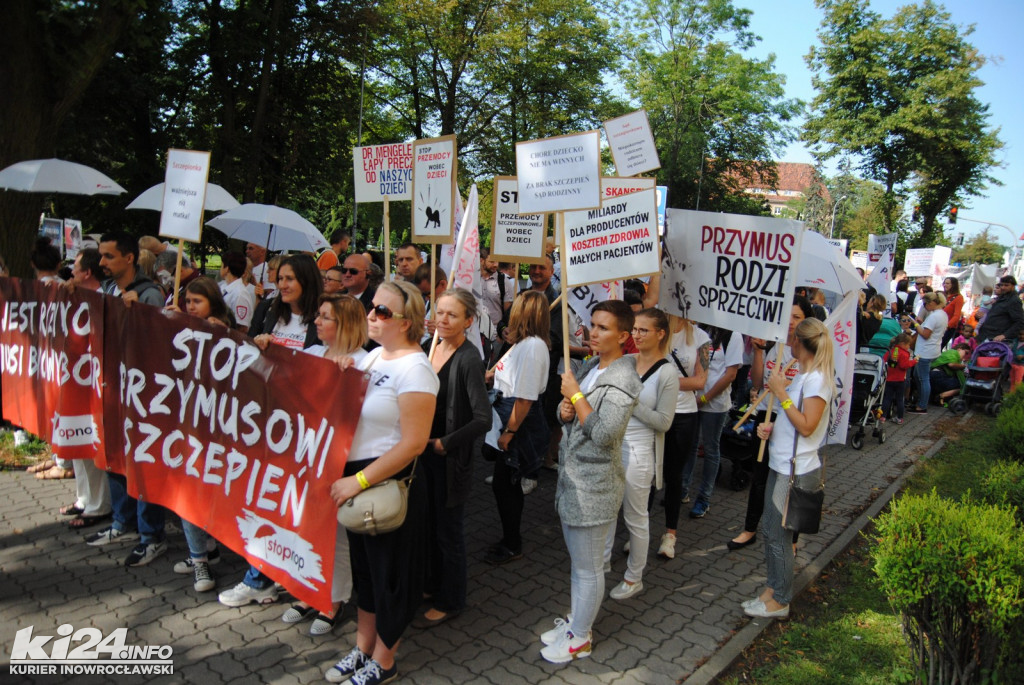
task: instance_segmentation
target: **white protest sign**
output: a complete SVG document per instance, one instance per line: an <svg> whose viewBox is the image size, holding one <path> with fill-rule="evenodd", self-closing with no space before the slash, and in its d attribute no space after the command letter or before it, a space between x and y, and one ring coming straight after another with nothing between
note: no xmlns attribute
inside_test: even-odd
<svg viewBox="0 0 1024 685"><path fill-rule="evenodd" d="M834 382L837 393L832 397L831 418L825 444L844 444L847 436L852 403L852 390L855 361L856 325L859 291L850 291L825 321L833 343Z"/></svg>
<svg viewBox="0 0 1024 685"><path fill-rule="evenodd" d="M73 219L64 219L64 233L65 259L74 260L81 249L83 238L82 221Z"/></svg>
<svg viewBox="0 0 1024 685"><path fill-rule="evenodd" d="M645 178L601 177L601 197L603 204L613 198L644 190L648 190L656 187L656 180L652 178Z"/></svg>
<svg viewBox="0 0 1024 685"><path fill-rule="evenodd" d="M888 295L890 288L890 283L892 276L893 256L891 252L885 250L866 281L866 285L875 289L876 292L884 295Z"/></svg>
<svg viewBox="0 0 1024 685"><path fill-rule="evenodd" d="M591 209L597 209L600 205L600 132L595 130L587 132L516 143L516 163L519 197L519 212L524 214Z"/></svg>
<svg viewBox="0 0 1024 685"><path fill-rule="evenodd" d="M457 149L455 136L450 135L437 138L416 140L413 145L412 196L412 234L414 242L444 244L453 242L457 165Z"/></svg>
<svg viewBox="0 0 1024 685"><path fill-rule="evenodd" d="M784 340L787 334L799 255L802 247L803 223L794 220L672 209L668 209L664 245L659 306L666 311L689 319L767 340Z"/></svg>
<svg viewBox="0 0 1024 685"><path fill-rule="evenodd" d="M650 189L606 201L600 209L566 212L564 220L566 249L564 275L567 287L629 278L657 273L659 269L656 201L655 190Z"/></svg>
<svg viewBox="0 0 1024 685"><path fill-rule="evenodd" d="M412 188L412 152L413 142L353 147L353 173L356 203L382 202L386 196L390 200L410 200Z"/></svg>
<svg viewBox="0 0 1024 685"><path fill-rule="evenodd" d="M940 268L948 266L951 253L951 248L944 246L936 246L928 248L907 249L904 260L904 269L907 273L908 277L913 278L923 276L934 278L940 275Z"/></svg>
<svg viewBox="0 0 1024 685"><path fill-rule="evenodd" d="M627 177L661 168L653 136L646 111L641 109L603 123L618 175Z"/></svg>
<svg viewBox="0 0 1024 685"><path fill-rule="evenodd" d="M210 164L210 152L174 149L169 149L168 153L159 233L160 237L170 237L192 242L200 242L204 207Z"/></svg>
<svg viewBox="0 0 1024 685"><path fill-rule="evenodd" d="M867 251L857 250L852 250L849 257L850 261L856 267L866 271L868 255Z"/></svg>
<svg viewBox="0 0 1024 685"><path fill-rule="evenodd" d="M668 186L657 186L658 220L658 225L659 235L664 235L664 230L667 206L667 200Z"/></svg>
<svg viewBox="0 0 1024 685"><path fill-rule="evenodd" d="M547 214L519 214L518 182L516 177L496 176L493 185L493 205L491 257L496 260L514 263L544 263L545 239L547 232Z"/></svg>
<svg viewBox="0 0 1024 685"><path fill-rule="evenodd" d="M873 266L877 264L884 252L888 251L891 255L895 255L897 240L897 233L881 235L869 234L867 249L868 255L867 262L868 266Z"/></svg>
<svg viewBox="0 0 1024 685"><path fill-rule="evenodd" d="M567 290L570 308L580 317L582 324L585 328L590 328L593 308L599 303L612 299L621 299L622 287L622 281L615 281L605 283L584 285L572 287Z"/></svg>

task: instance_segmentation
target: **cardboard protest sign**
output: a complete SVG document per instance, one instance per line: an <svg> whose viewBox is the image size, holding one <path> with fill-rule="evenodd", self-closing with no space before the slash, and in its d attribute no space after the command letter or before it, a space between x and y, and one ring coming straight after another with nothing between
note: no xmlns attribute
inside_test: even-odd
<svg viewBox="0 0 1024 685"><path fill-rule="evenodd" d="M657 273L659 269L656 202L655 191L651 189L608 200L598 209L565 213L565 243L566 247L564 275L566 285L570 287L592 283L598 283Z"/></svg>
<svg viewBox="0 0 1024 685"><path fill-rule="evenodd" d="M104 453L102 412L104 388L102 376L103 341L102 330L104 297L99 293L79 288L71 293L57 285L20 279L0 278L0 360L3 412L4 418L47 441L57 456L68 459L102 457Z"/></svg>
<svg viewBox="0 0 1024 685"><path fill-rule="evenodd" d="M612 299L621 299L623 286L621 281L576 286L568 289L569 304L572 309L579 317L584 328L590 328L593 308L599 303Z"/></svg>
<svg viewBox="0 0 1024 685"><path fill-rule="evenodd" d="M517 263L543 263L545 251L545 240L547 233L547 215L542 213L538 214L519 214L518 181L516 177L496 176L493 185L493 201L491 257L496 260Z"/></svg>
<svg viewBox="0 0 1024 685"><path fill-rule="evenodd" d="M412 192L412 233L414 242L441 244L453 242L455 208L457 189L457 145L455 136L450 135L437 138L417 140L413 145Z"/></svg>
<svg viewBox="0 0 1024 685"><path fill-rule="evenodd" d="M898 234L894 233L882 235L869 234L867 250L868 254L867 263L870 268L876 265L884 252L888 251L891 255L895 255Z"/></svg>
<svg viewBox="0 0 1024 685"><path fill-rule="evenodd" d="M410 200L412 196L412 154L413 142L366 146L353 148L353 166L355 197L356 203L382 202L386 196L391 200Z"/></svg>
<svg viewBox="0 0 1024 685"><path fill-rule="evenodd" d="M602 202L606 202L611 199L632 193L644 190L648 190L656 187L656 180L652 178L637 178L609 177L605 176L601 178L601 194Z"/></svg>
<svg viewBox="0 0 1024 685"><path fill-rule="evenodd" d="M516 163L519 198L519 213L525 214L588 209L597 209L600 205L600 134L597 130L516 143Z"/></svg>
<svg viewBox="0 0 1024 685"><path fill-rule="evenodd" d="M204 208L210 165L210 152L189 150L168 149L159 235L192 242L200 242Z"/></svg>
<svg viewBox="0 0 1024 685"><path fill-rule="evenodd" d="M905 254L904 263L904 269L910 278L925 276L934 279L940 276L941 270L948 266L951 254L951 248L944 246L937 246L929 248L908 249Z"/></svg>
<svg viewBox="0 0 1024 685"><path fill-rule="evenodd" d="M867 266L868 254L866 251L856 250L852 250L850 253L849 258L854 267L859 268L866 271Z"/></svg>
<svg viewBox="0 0 1024 685"><path fill-rule="evenodd" d="M803 223L794 220L669 209L665 233L659 306L667 311L689 319L767 340L785 340L787 333L798 258L801 250Z"/></svg>
<svg viewBox="0 0 1024 685"><path fill-rule="evenodd" d="M852 399L852 391L856 349L856 322L859 291L850 291L825 321L833 343L834 380L836 392L832 398L829 428L825 444L844 444L847 436Z"/></svg>
<svg viewBox="0 0 1024 685"><path fill-rule="evenodd" d="M603 123L614 161L617 173L626 177L658 169L660 165L654 139L646 111L641 109Z"/></svg>

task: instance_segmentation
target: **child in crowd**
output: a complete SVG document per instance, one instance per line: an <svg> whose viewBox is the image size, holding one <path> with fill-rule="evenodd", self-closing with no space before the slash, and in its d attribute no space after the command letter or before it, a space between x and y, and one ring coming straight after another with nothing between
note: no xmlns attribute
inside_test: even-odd
<svg viewBox="0 0 1024 685"><path fill-rule="evenodd" d="M951 347L955 348L959 344L964 343L970 346L972 355L978 344L975 335L975 329L973 325L965 322L960 335L953 339Z"/></svg>
<svg viewBox="0 0 1024 685"><path fill-rule="evenodd" d="M911 336L905 332L894 337L891 347L883 357L887 367L886 382L882 405L883 421L889 416L894 399L896 403L895 421L898 425L903 423L905 404L905 385L907 370L916 365L917 361L910 350Z"/></svg>

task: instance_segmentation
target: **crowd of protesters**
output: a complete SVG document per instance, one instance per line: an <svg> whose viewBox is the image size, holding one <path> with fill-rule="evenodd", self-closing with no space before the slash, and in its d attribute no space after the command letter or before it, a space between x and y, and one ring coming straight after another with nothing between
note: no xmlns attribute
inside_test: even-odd
<svg viewBox="0 0 1024 685"><path fill-rule="evenodd" d="M558 471L554 503L570 558L568 606L539 639L542 659L560 664L591 655L593 626L601 609L620 508L628 536L626 573L607 594L623 602L642 592L651 539L651 507L659 490L666 520L657 542L657 557L673 559L682 506L689 502L689 518L708 516L721 461L719 442L733 407L757 401L758 436L769 441L769 458L754 463L744 528L726 547L738 550L764 538L767 588L741 607L751 617L787 617L792 596L794 536L781 523L790 473L808 485L820 478L820 455L834 384L824 291L806 290L794 297L781 353L768 342L669 315L657 308L660 279L628 281L621 295L594 306L589 329L570 308L565 328L554 254L531 266L523 283L514 268L481 251L482 297L448 287L443 269L431 270L418 246L406 242L395 251L395 274L387 280L380 255L350 251L351 236L336 230L322 255L270 255L256 243L222 255L218 281L201 274L189 258L158 239L110 232L80 251L62 277L60 250L41 239L31 257L37 279L96 290L136 304L169 308L249 336L260 349L279 344L365 371L372 377L343 476L330 486L337 507L382 479L412 477L405 523L393 532L368 537L338 529L329 614L296 601L281 616L286 624L312 620L311 635L330 635L345 603L356 604L357 641L325 675L327 681L374 685L395 679L398 642L410 624L424 630L456 618L466 608L468 580L464 519L476 462L493 461L488 477L502 529L482 558L494 566L512 563L526 555L521 528L524 504L545 466ZM885 356L890 378L883 411L902 423L904 386L913 383L919 391L910 412L926 412L932 390L947 394L956 387L931 381L934 373L958 373L978 341L1024 339L1024 314L1012 275L1000 278L994 298L986 295L968 312L956 278L945 278L942 292L932 292L927 278L909 282L898 272L890 293L864 291L857 318L857 346ZM107 524L84 539L92 547L138 539L124 564L137 567L151 563L167 550L164 508L129 497L124 476L102 472L89 459L66 462L54 458L29 469L40 478L76 478L76 501L60 509L76 530ZM209 567L220 559L220 547L202 528L182 520L188 554L173 570L192 575L197 593L218 587ZM252 566L241 581L218 594L220 603L232 607L277 601L281 588ZM566 338L572 355L567 368L561 354ZM767 390L777 399L770 411Z"/></svg>

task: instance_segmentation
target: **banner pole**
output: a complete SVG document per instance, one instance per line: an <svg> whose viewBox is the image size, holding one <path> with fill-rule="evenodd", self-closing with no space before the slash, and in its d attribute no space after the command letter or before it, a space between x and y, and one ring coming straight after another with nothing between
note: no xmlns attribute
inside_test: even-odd
<svg viewBox="0 0 1024 685"><path fill-rule="evenodd" d="M561 311L564 367L565 371L571 371L569 336L569 323L567 303L568 302L567 291L567 270L563 267L560 281L561 291L560 297L562 301ZM557 229L559 234L560 248L560 259L565 257L566 253L566 245L564 221L564 212L557 212Z"/></svg>
<svg viewBox="0 0 1024 685"><path fill-rule="evenodd" d="M778 351L777 353L776 364L777 373L781 373L785 376L782 366L784 342L780 341L777 345ZM765 421L762 425L766 425L770 422L775 400L775 395L771 394L768 399ZM759 463L763 461L765 448L767 443L767 439L762 439L759 448L757 460Z"/></svg>
<svg viewBox="0 0 1024 685"><path fill-rule="evenodd" d="M385 282L391 281L391 263L390 234L389 205L389 196L385 195L383 200L384 206L383 222L384 244L384 254Z"/></svg>
<svg viewBox="0 0 1024 685"><path fill-rule="evenodd" d="M176 265L174 286L173 293L172 306L178 307L178 300L182 263L183 259L184 239L179 239L178 242L177 261Z"/></svg>
<svg viewBox="0 0 1024 685"><path fill-rule="evenodd" d="M435 295L436 289L435 285L436 277L436 244L431 244L430 259L430 282L429 286L430 290L429 294L430 308L431 313L430 316L431 321L436 321L435 300Z"/></svg>

